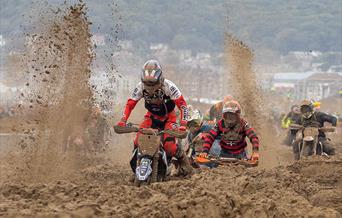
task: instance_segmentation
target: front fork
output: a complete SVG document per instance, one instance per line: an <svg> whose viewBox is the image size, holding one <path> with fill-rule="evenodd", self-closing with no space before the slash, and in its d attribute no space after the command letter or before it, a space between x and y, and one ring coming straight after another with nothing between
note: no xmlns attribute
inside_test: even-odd
<svg viewBox="0 0 342 218"><path fill-rule="evenodd" d="M153 158L152 168L151 183L157 182L158 172L158 166L160 155L159 151L158 153L157 151Z"/></svg>

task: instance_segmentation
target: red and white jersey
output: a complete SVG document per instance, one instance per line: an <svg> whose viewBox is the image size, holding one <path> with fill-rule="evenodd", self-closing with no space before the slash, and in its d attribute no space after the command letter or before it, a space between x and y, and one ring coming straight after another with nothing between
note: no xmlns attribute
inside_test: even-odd
<svg viewBox="0 0 342 218"><path fill-rule="evenodd" d="M182 95L179 89L178 88L172 81L165 79L163 84L162 87L162 94L166 96L170 97L171 100L175 100L181 97ZM134 101L139 101L141 98L146 97L146 94L144 94L143 84L144 83L140 82L139 83L132 93L131 99L136 100Z"/></svg>
<svg viewBox="0 0 342 218"><path fill-rule="evenodd" d="M124 119L127 120L135 106L140 99L144 98L145 102L145 108L150 112L155 115L162 117L166 115L174 110L175 106L177 106L181 112L181 124L185 124L188 116L188 109L185 101L179 89L174 83L169 80L165 79L161 88L157 90L152 94L148 93L144 88L144 84L140 81L135 89L134 89L130 99L128 99L123 116Z"/></svg>

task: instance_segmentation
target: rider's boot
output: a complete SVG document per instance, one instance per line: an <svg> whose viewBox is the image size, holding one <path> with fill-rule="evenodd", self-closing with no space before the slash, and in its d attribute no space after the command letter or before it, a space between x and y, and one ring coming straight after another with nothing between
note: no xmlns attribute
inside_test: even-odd
<svg viewBox="0 0 342 218"><path fill-rule="evenodd" d="M184 176L192 174L193 170L193 169L190 163L189 159L186 155L183 149L179 148L176 154L176 157L178 161L179 167L178 172L178 176Z"/></svg>

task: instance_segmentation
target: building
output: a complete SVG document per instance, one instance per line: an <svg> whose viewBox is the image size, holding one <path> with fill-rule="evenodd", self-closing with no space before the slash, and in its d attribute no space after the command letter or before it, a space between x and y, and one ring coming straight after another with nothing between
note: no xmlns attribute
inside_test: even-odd
<svg viewBox="0 0 342 218"><path fill-rule="evenodd" d="M0 35L0 47L7 45L6 44L6 43L2 35Z"/></svg>
<svg viewBox="0 0 342 218"><path fill-rule="evenodd" d="M326 98L330 96L337 95L342 86L342 76L336 73L316 73L307 78L302 82L302 86L297 88L299 88L299 93L301 94L300 98L320 100L324 98Z"/></svg>
<svg viewBox="0 0 342 218"><path fill-rule="evenodd" d="M273 89L277 89L288 88L294 89L295 85L314 74L314 72L287 72L285 73L278 73L274 74L272 82L273 86L272 84Z"/></svg>
<svg viewBox="0 0 342 218"><path fill-rule="evenodd" d="M278 73L274 74L272 81L272 90L279 94L286 95L295 99L313 99L318 100L337 94L342 85L342 76L337 73L317 73L313 72L297 73Z"/></svg>

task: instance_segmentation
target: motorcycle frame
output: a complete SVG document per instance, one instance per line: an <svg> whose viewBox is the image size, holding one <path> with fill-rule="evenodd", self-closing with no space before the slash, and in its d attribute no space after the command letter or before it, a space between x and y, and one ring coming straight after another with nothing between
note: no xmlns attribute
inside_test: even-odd
<svg viewBox="0 0 342 218"><path fill-rule="evenodd" d="M299 157L300 160L305 156L304 151L306 151L306 147L309 146L309 143L313 143L313 155L317 155L317 147L319 144L321 151L321 155L323 155L323 147L322 143L318 140L319 130L315 130L315 134L313 135L306 135L305 131L306 132L313 132L313 129L317 129L313 127L307 127L297 134L300 134L300 139L301 141L302 142L298 143L298 148L300 156ZM312 137L312 139L309 139L309 137Z"/></svg>
<svg viewBox="0 0 342 218"><path fill-rule="evenodd" d="M164 134L163 133L159 135L152 135L152 136L158 136L159 140L158 141L158 146L154 145L155 146L151 146L155 148L155 149L153 153L154 154L150 153L147 154L143 152L141 146L139 145L139 141L145 140L151 137L151 135L141 134L143 135L139 136L138 142L138 146L136 149L137 154L137 158L136 169L140 164L140 162L144 156L150 156L152 160L152 168L151 179L151 183L156 182L158 177L158 173L159 161L161 157L166 169L164 174L167 174L169 167L167 160L166 153L164 149L163 148L163 144L162 140ZM132 155L135 155L135 151L134 154Z"/></svg>

